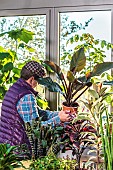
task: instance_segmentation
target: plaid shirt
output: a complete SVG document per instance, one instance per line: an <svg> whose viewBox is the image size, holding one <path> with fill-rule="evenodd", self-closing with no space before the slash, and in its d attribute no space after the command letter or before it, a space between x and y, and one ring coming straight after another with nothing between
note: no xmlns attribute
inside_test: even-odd
<svg viewBox="0 0 113 170"><path fill-rule="evenodd" d="M37 105L35 97L33 94L29 94L27 95L26 95L19 100L17 104L17 110L20 115L24 121L25 122L30 122L31 124L32 119L34 119L38 117L42 114L42 115L46 114L44 115L48 118L46 119L48 120L42 121L42 125L47 126L49 124L51 124L53 128L56 124L59 124L60 123L60 119L58 115L58 112L54 112L47 110L42 110L37 107Z"/></svg>

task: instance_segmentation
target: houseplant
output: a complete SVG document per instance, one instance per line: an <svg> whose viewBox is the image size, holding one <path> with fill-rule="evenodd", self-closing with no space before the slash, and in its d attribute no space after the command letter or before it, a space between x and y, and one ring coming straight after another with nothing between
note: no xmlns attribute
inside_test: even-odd
<svg viewBox="0 0 113 170"><path fill-rule="evenodd" d="M92 85L91 78L97 76L101 75L104 72L112 68L113 68L113 62L106 62L94 63L94 67L88 72L83 71L85 67L86 63L85 48L84 49L83 47L78 49L74 52L70 61L70 68L68 72L67 70L67 77L64 76L63 72L59 66L53 62L49 61L45 61L44 63L46 67L50 66L49 67L52 71L56 73L58 79L61 81L62 85L58 82L52 80L50 77L36 79L41 84L45 86L52 92L58 92L65 97L65 102L62 104L67 106L66 111L72 107L74 107L74 109L72 108L71 112L73 113L77 112L77 109L78 105L77 101L86 90ZM71 146L73 146L72 137L73 136L74 137L73 140L75 142L77 138L78 141L82 140L80 134L79 136L80 130L82 128L84 121L78 120L80 121L76 121L74 125L70 123L70 124L65 127L65 133L70 134L68 135L67 135L72 143L71 142ZM78 145L78 149L76 145L74 148L72 147L71 148L73 152L73 154L79 155L78 157L79 169L80 167L80 158L83 151L82 149L80 152L80 149L81 141ZM84 140L88 140L86 143L86 146L89 142L88 138L87 134L88 135L93 135L94 138L94 136L98 138L98 134L97 136L95 136L94 132L91 134L90 129L91 131L91 126L89 125L90 128L86 129L86 134L87 132L86 139ZM73 119L76 117L74 115L70 115L72 116L72 120ZM76 128L78 128L78 135L76 134L77 130ZM77 74L82 71L83 74ZM97 129L96 129L93 127L92 127L95 131L95 133ZM75 129L73 132L73 125ZM83 149L85 145L83 143ZM70 110L68 113L70 114ZM94 142L92 141L94 140L90 141L90 142ZM98 162L99 164L99 159Z"/></svg>
<svg viewBox="0 0 113 170"><path fill-rule="evenodd" d="M112 153L113 147L113 122L110 122L110 116L107 109L105 109L106 121L103 121L103 113L100 114L100 128L101 134L102 146L104 158L104 166L105 170L112 170L113 168L113 151Z"/></svg>
<svg viewBox="0 0 113 170"><path fill-rule="evenodd" d="M89 94L90 94L88 98L86 98L83 100L82 101L84 104L88 109L88 114L91 116L89 116L92 123L93 128L96 129L95 140L93 140L92 151L91 149L90 153L94 152L93 153L88 164L88 165L94 161L96 165L96 169L99 170L100 170L103 165L104 167L104 168L108 169L108 167L112 165L112 153L111 155L110 150L112 150L112 134L110 134L110 121L108 111L108 103L106 102L107 98L109 98L111 94L110 92L105 92L107 91L107 87L102 87L102 84L97 84L95 89L90 89L88 90ZM108 166L108 158L110 163ZM104 160L103 158L104 156Z"/></svg>
<svg viewBox="0 0 113 170"><path fill-rule="evenodd" d="M83 153L88 146L93 145L95 138L96 133L96 129L92 126L92 123L89 116L91 115L88 113L78 113L76 117L74 118L72 122L71 122L65 126L62 123L62 125L64 128L64 134L62 136L62 141L63 139L65 140L69 138L69 142L63 145L65 146L62 148L64 151L65 153L65 150L72 150L72 155L75 160L76 158L77 164L76 169L80 169L82 170L81 160L82 156Z"/></svg>
<svg viewBox="0 0 113 170"><path fill-rule="evenodd" d="M40 158L39 158L30 164L29 169L30 170L37 170L35 169L40 170L75 170L76 164L76 160L74 160L64 159L58 158L52 153L44 157Z"/></svg>
<svg viewBox="0 0 113 170"><path fill-rule="evenodd" d="M21 150L20 152L22 153L21 147L17 146L12 146L9 144L0 144L0 170L7 170L5 169L9 170L13 170L14 168L18 168L22 167L25 168L20 160L20 155L19 151L18 154L15 154L15 151L16 153L18 149L18 151Z"/></svg>
<svg viewBox="0 0 113 170"><path fill-rule="evenodd" d="M56 73L58 79L61 81L62 85L58 82L52 80L50 77L40 78L37 79L38 83L43 85L47 87L51 92L57 92L63 95L65 99L64 103L62 104L68 107L66 110L70 107L78 108L78 104L77 101L82 94L92 85L91 81L90 81L92 77L101 75L104 72L112 68L113 68L113 62L104 62L96 64L93 69L81 76L80 74L77 74L85 68L86 62L85 50L86 49L82 48L79 49L73 53L70 63L70 67L68 72L67 70L67 75L66 79L61 69L58 65L51 61L44 61L45 66L49 67L52 71ZM75 109L76 111L78 110L76 109ZM73 113L73 110L72 111Z"/></svg>
<svg viewBox="0 0 113 170"><path fill-rule="evenodd" d="M60 146L64 144L66 141L63 142L61 136L64 132L64 128L61 126L54 126L54 129L51 125L45 126L43 126L41 125L42 117L41 117L36 120L32 120L32 124L28 123L30 122L25 123L26 131L27 135L28 135L32 150L32 159L35 159L46 156L47 155L52 152L53 153L56 155L60 150Z"/></svg>

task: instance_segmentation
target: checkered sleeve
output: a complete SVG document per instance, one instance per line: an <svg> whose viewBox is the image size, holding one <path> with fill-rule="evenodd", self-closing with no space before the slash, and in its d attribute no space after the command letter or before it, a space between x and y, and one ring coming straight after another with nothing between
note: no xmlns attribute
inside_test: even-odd
<svg viewBox="0 0 113 170"><path fill-rule="evenodd" d="M42 123L42 127L43 126L51 125L53 128L56 124L57 125L61 122L59 116L58 117L58 112L56 111L43 110L38 108L38 112L40 116L46 115L46 120L41 122Z"/></svg>
<svg viewBox="0 0 113 170"><path fill-rule="evenodd" d="M30 94L26 95L19 100L17 104L17 110L20 115L24 121L25 122L30 122L31 124L32 119L36 119L34 118L39 117L38 112L36 101L36 100L33 94Z"/></svg>
<svg viewBox="0 0 113 170"><path fill-rule="evenodd" d="M35 95L29 94L27 95L26 95L19 100L17 104L17 110L20 115L24 121L25 122L30 122L31 124L32 119L34 119L40 116L44 117L44 121L40 122L42 123L42 127L43 126L51 125L53 127L61 122L59 116L58 117L58 112L54 111L54 112L47 110L43 110L39 108L37 108L37 105L36 100L34 96Z"/></svg>
<svg viewBox="0 0 113 170"><path fill-rule="evenodd" d="M59 116L56 116L46 121L42 121L41 124L43 126L51 125L53 127L56 125L60 124L61 121L60 120Z"/></svg>

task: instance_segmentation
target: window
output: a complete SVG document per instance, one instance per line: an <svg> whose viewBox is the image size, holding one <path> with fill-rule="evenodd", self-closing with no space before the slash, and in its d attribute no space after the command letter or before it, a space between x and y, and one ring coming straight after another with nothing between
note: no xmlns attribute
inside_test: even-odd
<svg viewBox="0 0 113 170"><path fill-rule="evenodd" d="M78 12L80 11L74 12L60 12L59 15L60 34L60 38L59 47L60 47L59 51L60 65L65 74L69 68L69 63L70 57L68 54L68 53L72 54L74 50L75 47L79 44L79 45L84 43L80 41L71 41L71 37L72 37L76 34L78 34L79 37L83 35L81 34L88 33L92 35L93 35L94 39L105 40L110 43L111 43L111 12L110 10L106 11L88 11ZM106 54L105 61L111 61L111 50L107 50L107 48L104 48L105 54L104 52L105 56ZM60 95L60 101L59 105L61 106L61 104L64 99ZM69 43L68 42L67 44L68 40L70 40ZM99 45L96 47L100 47Z"/></svg>
<svg viewBox="0 0 113 170"><path fill-rule="evenodd" d="M1 76L1 81L0 88L5 94L5 90L7 90L11 84L19 78L19 74L17 74L16 69L17 68L21 69L23 66L25 61L31 60L33 59L37 61L41 60L39 61L45 60L46 56L46 50L47 52L46 43L47 32L46 27L47 29L46 20L46 14L39 14L39 15L13 16L0 17L0 52L8 52L10 53L12 57L11 58L9 57L4 60L4 64L11 62L13 63L13 69L10 73L6 72L5 71L2 77ZM40 95L44 98L45 98L45 92L44 88L40 87L37 87ZM6 80L8 75L9 77L9 82ZM2 59L0 62L0 66L2 66ZM4 98L1 95L0 99ZM20 37L21 34L21 39L16 37ZM32 40L32 36L33 34L33 38Z"/></svg>
<svg viewBox="0 0 113 170"><path fill-rule="evenodd" d="M0 19L0 28L1 28L0 32L2 33L14 30L23 29L23 28L34 33L33 40L32 40L27 43L21 43L21 41L16 41L13 37L13 41L9 36L11 35L7 34L1 38L0 36L0 45L4 47L6 48L4 49L9 49L9 48L15 51L17 46L19 47L17 51L17 55L18 59L24 61L24 59L30 59L34 58L39 59L45 59L46 47L46 15L36 15L34 16L20 16L2 17ZM28 38L26 37L25 37L26 39ZM23 45L25 44L26 46ZM24 40L24 37L23 38ZM24 48L25 47L27 48Z"/></svg>
<svg viewBox="0 0 113 170"><path fill-rule="evenodd" d="M84 26L86 21L91 20L88 24L85 29L78 29L76 33L80 35L84 32L89 32L96 38L100 39L104 39L109 42L112 42L113 33L111 32L113 25L111 21L113 16L112 14L113 4L105 0L105 2L100 0L99 2L93 1L92 2L88 1L84 4L84 0L76 1L72 0L71 3L64 0L60 2L55 1L51 0L47 0L46 2L42 1L33 1L28 5L25 0L21 3L17 2L17 4L12 0L10 3L6 4L2 2L0 9L1 22L0 27L0 32L9 31L8 26L8 22L11 24L15 23L15 27L22 28L23 24L19 25L15 20L15 18L24 23L25 23L25 20L29 20L28 24L26 25L25 29L31 29L31 31L35 31L32 24L34 19L38 29L36 31L39 33L35 37L33 43L29 42L29 46L37 49L34 53L32 48L29 54L27 50L21 46L18 50L18 54L22 60L22 55L30 57L37 57L37 52L39 58L45 59L53 61L58 64L63 64L61 60L64 51L72 49L73 51L74 44L66 46L66 42L72 34L64 37L64 34L69 27L69 23L72 22L72 27L75 21L80 27L80 22ZM45 95L47 100L50 102L50 107L52 111L58 109L58 101L59 99L57 94L46 91ZM111 59L111 51L106 51L107 56L106 60ZM0 46L4 44L2 40L0 42ZM5 19L6 17L8 21L7 24L4 19ZM15 44L13 44L12 48L15 49ZM9 44L8 42L6 47L4 48L8 48ZM40 43L36 40L40 38ZM7 41L6 37L3 41ZM53 80L54 78L53 74L52 76ZM39 20L39 25L37 24ZM12 4L15 3L15 6ZM66 69L66 66L63 68ZM2 19L5 21L1 21ZM14 28L12 25L12 29Z"/></svg>

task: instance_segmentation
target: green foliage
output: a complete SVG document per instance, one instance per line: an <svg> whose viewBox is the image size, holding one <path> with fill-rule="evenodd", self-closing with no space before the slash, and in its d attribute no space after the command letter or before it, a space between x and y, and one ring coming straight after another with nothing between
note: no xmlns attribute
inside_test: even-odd
<svg viewBox="0 0 113 170"><path fill-rule="evenodd" d="M23 50L21 47L21 51L19 48L18 50L18 54L20 55L25 59L34 57L35 59L37 58L41 59L45 57L45 50L46 32L46 16L44 15L34 15L32 16L19 16L1 17L0 19L0 23L1 33L8 32L10 32L11 30L11 37L13 33L13 36L15 37L16 34L18 38L20 35L22 40L24 38L23 34L23 32L25 36L25 32L26 33L30 31L33 32L34 36L33 35L33 40L29 41L26 47L26 43L23 43L23 41L24 40L20 41L20 37L18 40L20 45L22 42L24 47ZM16 45L15 40L13 37L12 41L8 34L5 34L4 36L0 38L2 43L5 47L5 48L14 50ZM24 50L28 47L31 49L35 49L35 52L33 53L29 52L27 48L27 50ZM25 41L24 42L28 39L28 33ZM15 34L13 31L16 31ZM38 58L37 56L38 53ZM28 31L25 31L26 30ZM30 35L29 36L30 38Z"/></svg>
<svg viewBox="0 0 113 170"><path fill-rule="evenodd" d="M8 89L20 76L20 71L22 67L25 63L26 62L30 60L34 60L39 61L40 57L41 59L45 57L45 47L44 49L45 41L45 16L41 15L42 16L22 16L2 17L0 19L0 26L1 30L0 35L0 40L2 47L0 45L0 99L2 100L5 94ZM7 73L5 69L3 72L3 70L6 64ZM8 69L9 62L10 64L9 68ZM41 104L41 100L40 98L40 102Z"/></svg>
<svg viewBox="0 0 113 170"><path fill-rule="evenodd" d="M21 69L25 63L25 62L29 61L29 59L25 59L23 55L22 60L20 54L18 54L18 50L21 48L25 48L29 51L33 53L36 50L28 45L29 41L33 41L33 37L34 33L25 29L26 28L21 28L23 29L10 30L12 31L5 32L1 34L0 33L0 37L5 37L7 34L11 41L11 42L16 41L13 43L16 43L15 49L11 47L9 48L11 49L5 49L7 48L0 47L0 99L2 100L6 92L13 83L19 78L20 78L20 73ZM42 100L39 96L37 100L39 105L42 108L47 108L48 105L47 102L48 101Z"/></svg>
<svg viewBox="0 0 113 170"><path fill-rule="evenodd" d="M35 169L40 170L75 170L76 164L76 160L62 159L58 158L52 153L42 158L40 158L31 163L31 164L29 168L31 170L37 170Z"/></svg>
<svg viewBox="0 0 113 170"><path fill-rule="evenodd" d="M48 108L48 104L47 100L42 98L38 95L36 99L37 103L37 104L40 108L44 109L44 110Z"/></svg>
<svg viewBox="0 0 113 170"><path fill-rule="evenodd" d="M77 53L74 53L70 62L70 71L74 69L74 72L79 72L83 69L86 64L86 57L84 51L84 49L82 48L79 50L75 52Z"/></svg>
<svg viewBox="0 0 113 170"><path fill-rule="evenodd" d="M50 67L50 69L56 73L58 79L61 81L62 85L62 87L59 82L53 81L50 77L42 78L37 79L38 82L46 87L52 92L57 92L63 95L65 99L65 105L68 106L74 106L75 102L79 99L78 98L93 84L90 82L92 77L99 76L104 72L112 68L113 68L113 62L104 62L96 64L88 73L86 72L85 71L84 76L79 75L78 73L83 70L86 64L85 48L80 47L78 50L74 52L70 61L70 68L68 72L67 70L67 80L65 77L62 70L61 70L60 66L59 66L53 62L49 61L44 61L44 65L45 64ZM80 90L80 94L79 92Z"/></svg>
<svg viewBox="0 0 113 170"><path fill-rule="evenodd" d="M3 98L6 92L10 85L14 83L20 76L20 71L21 67L20 69L21 62L20 64L19 61L19 57L17 57L17 47L16 45L15 51L9 50L4 49L6 48L0 47L0 79L1 83L0 84L0 99L4 99ZM21 30L17 29L19 30L14 30L0 34L0 36L4 36L4 35L8 34L8 36L13 40L14 38L15 42L17 42L21 41L27 43L31 40L33 39L33 34L35 34L31 32L24 29L19 29ZM17 64L19 63L19 65ZM23 63L22 64L23 66Z"/></svg>
<svg viewBox="0 0 113 170"><path fill-rule="evenodd" d="M65 13L67 14L63 13L61 14L60 15L61 18L59 19L61 20L60 25L60 36L61 34L60 39L60 51L61 57L63 53L63 57L65 52L66 54L67 50L66 44L67 40L71 37L69 36L74 36L76 32L80 31L81 30L85 30L90 24L93 19L94 18L86 19L88 20L83 23L76 24L78 23L74 20L72 20L70 21L68 17L67 13ZM62 56L60 59L61 63L61 65L63 65L64 67L64 63L67 63L68 65L68 60L62 60ZM70 58L69 54L68 57ZM70 49L69 51L71 51ZM72 39L73 41L73 38Z"/></svg>
<svg viewBox="0 0 113 170"><path fill-rule="evenodd" d="M74 48L70 51L65 51L62 57L61 56L61 61L62 65L66 65L65 66L70 63L71 57L69 56L72 56L74 51L75 51L81 48L84 48L84 50L86 54L86 65L80 74L83 75L84 73L91 72L96 64L99 63L103 63L106 56L105 53L105 49L109 50L109 49L113 48L113 46L112 44L107 42L104 40L94 39L94 38L91 34L87 33L82 34L81 36L77 34L73 35L69 40L68 38L67 45L72 44L73 44Z"/></svg>
<svg viewBox="0 0 113 170"><path fill-rule="evenodd" d="M54 92L58 92L62 94L63 94L62 89L60 86L61 85L59 85L55 82L51 81L53 80L49 78L51 77L45 77L47 78L42 78L38 79L38 83L40 83L40 84L45 86L45 87L49 88L49 91Z"/></svg>
<svg viewBox="0 0 113 170"><path fill-rule="evenodd" d="M28 43L31 39L32 41L34 33L23 28L21 29L13 30L6 32L0 34L0 37L6 35L4 34L8 34L8 38L9 36L10 38L15 40L15 41L19 40L17 41L22 41L26 43Z"/></svg>
<svg viewBox="0 0 113 170"><path fill-rule="evenodd" d="M102 131L104 124L101 123L104 122L104 118L106 115L105 116L106 111L108 108L108 106L106 102L106 98L112 94L105 91L108 89L105 87L102 88L102 84L98 84L95 88L96 89L89 89L88 91L90 95L89 95L88 99L86 99L83 101L82 101L87 108L88 108L89 112L88 112L91 122L91 124L96 131L96 133L94 137L92 146L93 148L91 152L90 150L90 153L93 152L93 154L95 153L95 155L91 155L89 163L91 162L92 163L94 159L96 160L97 164L97 169L99 170L99 169L102 164L102 158L105 153L104 149L102 152L102 140L103 133Z"/></svg>
<svg viewBox="0 0 113 170"><path fill-rule="evenodd" d="M13 170L15 168L21 167L23 166L21 162L19 160L19 155L15 154L16 150L20 147L16 146L11 146L8 144L0 144L0 170Z"/></svg>
<svg viewBox="0 0 113 170"><path fill-rule="evenodd" d="M113 122L108 121L110 120L109 115L107 109L105 113L106 119L106 120L107 121L103 122L102 114L104 113L101 113L100 118L100 125L101 135L102 145L104 158L104 162L105 170L112 170L113 168L113 151L112 153L113 147Z"/></svg>
<svg viewBox="0 0 113 170"><path fill-rule="evenodd" d="M46 155L52 152L55 154L57 154L58 153L60 149L60 145L64 144L63 143L61 139L61 135L63 132L63 127L59 126L55 126L53 129L51 125L46 126L42 126L41 123L43 121L43 117L40 117L39 119L35 121L36 120L32 120L32 124L31 125L28 123L25 124L26 128L26 132L29 138L30 144L31 142L32 150L32 158L33 156L36 160L37 157L47 156Z"/></svg>
<svg viewBox="0 0 113 170"><path fill-rule="evenodd" d="M94 140L96 135L96 130L92 125L92 121L90 119L90 114L88 113L78 113L76 116L72 115L71 114L73 120L66 125L61 125L64 126L64 134L62 136L62 141L63 139L65 140L69 139L69 141L63 145L65 146L63 148L62 146L62 151L65 151L66 149L67 148L71 150L72 150L72 155L75 156L76 156L77 166L79 170L80 168L81 157L84 151L88 146L92 146L94 144Z"/></svg>

